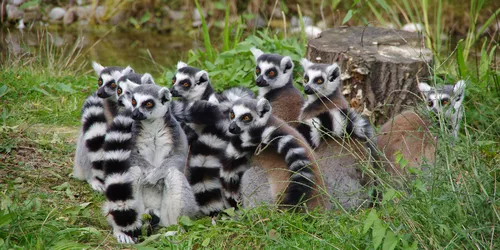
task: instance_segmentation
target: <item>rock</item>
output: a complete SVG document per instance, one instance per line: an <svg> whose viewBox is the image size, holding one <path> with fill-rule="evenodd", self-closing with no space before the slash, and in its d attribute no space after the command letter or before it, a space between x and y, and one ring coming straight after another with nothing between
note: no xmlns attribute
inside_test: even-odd
<svg viewBox="0 0 500 250"><path fill-rule="evenodd" d="M58 7L54 7L49 13L48 16L51 21L54 21L61 20L64 16L66 12L63 8Z"/></svg>
<svg viewBox="0 0 500 250"><path fill-rule="evenodd" d="M193 19L192 26L195 27L200 27L202 24L201 18L200 14L197 9L194 9L192 15L192 21ZM206 18L207 15L205 10L202 10L202 13L205 18Z"/></svg>
<svg viewBox="0 0 500 250"><path fill-rule="evenodd" d="M90 2L87 0L77 0L76 3L77 1L77 5L81 6L85 4L88 4Z"/></svg>
<svg viewBox="0 0 500 250"><path fill-rule="evenodd" d="M423 25L419 23L407 23L409 24L405 24L401 29L402 30L410 32L422 32L423 30Z"/></svg>
<svg viewBox="0 0 500 250"><path fill-rule="evenodd" d="M258 14L256 14L255 17L247 21L247 24L251 29L256 28L262 28L267 26L267 24L265 20Z"/></svg>
<svg viewBox="0 0 500 250"><path fill-rule="evenodd" d="M24 20L22 19L20 20L19 21L17 28L21 31L23 31L25 27Z"/></svg>
<svg viewBox="0 0 500 250"><path fill-rule="evenodd" d="M302 18L304 25L304 27L311 26L313 25L313 21L311 17L305 16L302 17ZM290 23L291 27L301 27L300 22L298 17L294 16L291 19Z"/></svg>
<svg viewBox="0 0 500 250"><path fill-rule="evenodd" d="M314 62L331 64L335 62L340 64L343 89L347 100L352 104L354 109L361 113L372 114L371 118L374 123L380 125L395 115L419 102L418 79L422 80L429 77L433 62L432 57L432 51L422 46L420 34L405 31L371 27L341 27L326 30L316 39L309 40L307 50L306 57Z"/></svg>
<svg viewBox="0 0 500 250"><path fill-rule="evenodd" d="M6 5L7 19L10 20L18 20L22 18L24 12L17 7L17 6L9 4Z"/></svg>
<svg viewBox="0 0 500 250"><path fill-rule="evenodd" d="M316 25L317 27L323 30L327 29L327 23L324 21L319 21Z"/></svg>
<svg viewBox="0 0 500 250"><path fill-rule="evenodd" d="M164 6L164 9L170 19L176 21L176 20L180 20L184 18L185 13L183 11L179 11L171 10L168 6Z"/></svg>
<svg viewBox="0 0 500 250"><path fill-rule="evenodd" d="M69 25L73 23L76 19L76 8L72 7L66 12L63 18L63 24L65 25Z"/></svg>
<svg viewBox="0 0 500 250"><path fill-rule="evenodd" d="M79 19L82 20L87 20L91 17L92 11L92 6L90 5L86 5L84 6L80 6L76 7L76 13Z"/></svg>
<svg viewBox="0 0 500 250"><path fill-rule="evenodd" d="M304 29L305 34L308 39L313 39L319 37L322 31L319 27L313 26L306 26ZM291 33L301 33L301 29L300 27L296 27L291 29Z"/></svg>
<svg viewBox="0 0 500 250"><path fill-rule="evenodd" d="M102 6L97 6L95 12L95 16L97 20L102 20L102 19L106 13L106 7Z"/></svg>
<svg viewBox="0 0 500 250"><path fill-rule="evenodd" d="M8 0L8 4L15 5L15 6L19 6L25 2L25 0Z"/></svg>
<svg viewBox="0 0 500 250"><path fill-rule="evenodd" d="M23 19L25 23L29 23L35 21L40 20L42 17L41 13L37 11L25 11L23 15Z"/></svg>

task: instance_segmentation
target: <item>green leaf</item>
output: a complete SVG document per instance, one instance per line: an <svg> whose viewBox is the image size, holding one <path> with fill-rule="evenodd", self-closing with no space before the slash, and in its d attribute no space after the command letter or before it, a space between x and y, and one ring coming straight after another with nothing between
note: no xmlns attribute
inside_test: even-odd
<svg viewBox="0 0 500 250"><path fill-rule="evenodd" d="M130 17L129 20L129 22L135 26L137 28L141 27L140 26L138 22L134 17Z"/></svg>
<svg viewBox="0 0 500 250"><path fill-rule="evenodd" d="M457 61L459 68L458 67L459 71L460 78L465 79L465 78L467 74L467 68L466 63L464 57L463 39L459 41L457 47L458 45L457 52Z"/></svg>
<svg viewBox="0 0 500 250"><path fill-rule="evenodd" d="M351 10L349 10L344 18L342 22L342 25L349 21L352 17L353 13L353 11Z"/></svg>
<svg viewBox="0 0 500 250"><path fill-rule="evenodd" d="M235 212L235 208L233 207L230 208L226 209L225 208L224 213L226 213L228 216L233 217L236 215Z"/></svg>
<svg viewBox="0 0 500 250"><path fill-rule="evenodd" d="M210 238L206 238L202 243L202 244L203 247L207 247L208 246L210 242Z"/></svg>
<svg viewBox="0 0 500 250"><path fill-rule="evenodd" d="M364 223L363 234L366 234L370 228L371 228L375 221L379 220L378 219L376 211L376 209L372 209L370 213L368 215Z"/></svg>
<svg viewBox="0 0 500 250"><path fill-rule="evenodd" d="M391 188L389 189L384 193L382 203L385 203L393 199L396 195L396 190Z"/></svg>
<svg viewBox="0 0 500 250"><path fill-rule="evenodd" d="M66 84L62 83L57 83L55 86L56 89L63 92L71 93L75 93L76 91L70 86Z"/></svg>
<svg viewBox="0 0 500 250"><path fill-rule="evenodd" d="M188 217L186 216L181 216L179 220L179 223L184 226L189 227L194 225L193 221Z"/></svg>
<svg viewBox="0 0 500 250"><path fill-rule="evenodd" d="M68 182L66 182L62 183L63 184L57 186L51 187L51 189L59 191L62 191L68 189L70 185L69 184Z"/></svg>
<svg viewBox="0 0 500 250"><path fill-rule="evenodd" d="M151 15L150 12L147 12L141 17L140 22L142 24L147 23L145 22L149 21Z"/></svg>
<svg viewBox="0 0 500 250"><path fill-rule="evenodd" d="M6 213L8 214L1 215L0 218L0 227L5 226L3 225L8 225L12 220L12 214L10 213Z"/></svg>
<svg viewBox="0 0 500 250"><path fill-rule="evenodd" d="M20 10L24 10L24 9L38 5L40 2L40 0L33 0L31 1L26 2L22 4L21 4L19 8Z"/></svg>
<svg viewBox="0 0 500 250"><path fill-rule="evenodd" d="M2 85L2 87L0 87L0 98L5 95L9 92L7 85Z"/></svg>
<svg viewBox="0 0 500 250"><path fill-rule="evenodd" d="M386 232L386 229L380 220L378 220L374 222L372 230L373 244L374 248L377 249L380 245L381 244Z"/></svg>
<svg viewBox="0 0 500 250"><path fill-rule="evenodd" d="M385 238L384 241L382 248L384 250L394 250L397 245L399 241L399 240L394 233L390 230L388 230Z"/></svg>

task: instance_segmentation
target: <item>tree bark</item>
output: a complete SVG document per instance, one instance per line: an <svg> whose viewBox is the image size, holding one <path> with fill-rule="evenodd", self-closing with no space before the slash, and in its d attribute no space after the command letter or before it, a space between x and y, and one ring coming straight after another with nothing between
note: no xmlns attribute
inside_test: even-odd
<svg viewBox="0 0 500 250"><path fill-rule="evenodd" d="M379 125L411 106L415 105L420 99L418 87L418 82L429 78L432 61L432 52L423 46L424 39L421 34L397 30L372 27L341 27L327 30L321 33L320 37L309 41L307 51L307 57L310 61L318 63L338 63L341 68L341 74L343 94L354 109L368 116L374 124Z"/></svg>

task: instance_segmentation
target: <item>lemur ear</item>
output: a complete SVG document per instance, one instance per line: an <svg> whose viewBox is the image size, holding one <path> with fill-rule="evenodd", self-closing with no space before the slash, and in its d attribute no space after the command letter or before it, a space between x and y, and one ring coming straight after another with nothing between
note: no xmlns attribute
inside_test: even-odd
<svg viewBox="0 0 500 250"><path fill-rule="evenodd" d="M138 86L140 86L136 83L131 81L132 80L127 79L126 82L125 82L128 88L132 88L130 87L134 88Z"/></svg>
<svg viewBox="0 0 500 250"><path fill-rule="evenodd" d="M129 66L128 66L123 70L120 72L124 75L127 75L131 73L135 73L133 69Z"/></svg>
<svg viewBox="0 0 500 250"><path fill-rule="evenodd" d="M162 87L159 91L159 97L163 105L165 102L169 102L171 100L172 96L168 88L164 87Z"/></svg>
<svg viewBox="0 0 500 250"><path fill-rule="evenodd" d="M182 68L189 66L185 63L181 61L180 60L177 64L177 70L181 68Z"/></svg>
<svg viewBox="0 0 500 250"><path fill-rule="evenodd" d="M300 62L301 66L303 67L304 71L308 69L312 64L313 66L313 63L307 59L306 58L302 58Z"/></svg>
<svg viewBox="0 0 500 250"><path fill-rule="evenodd" d="M338 64L335 63L327 67L327 77L329 82L332 82L337 79L340 75L340 69L338 65Z"/></svg>
<svg viewBox="0 0 500 250"><path fill-rule="evenodd" d="M454 93L457 97L457 95L462 95L464 92L466 84L464 80L461 80L459 81L455 84L453 89Z"/></svg>
<svg viewBox="0 0 500 250"><path fill-rule="evenodd" d="M287 73L288 70L293 70L294 65L293 62L289 56L286 56L281 59L280 66L283 72L283 73Z"/></svg>
<svg viewBox="0 0 500 250"><path fill-rule="evenodd" d="M264 98L260 98L258 101L257 106L257 112L260 117L262 117L269 112L271 112L272 108L268 100Z"/></svg>
<svg viewBox="0 0 500 250"><path fill-rule="evenodd" d="M258 58L263 54L264 54L262 50L261 52L261 50L254 47L250 48L250 50L254 56L255 60L256 62Z"/></svg>
<svg viewBox="0 0 500 250"><path fill-rule="evenodd" d="M155 84L153 77L149 73L145 73L141 78L141 83L144 84Z"/></svg>
<svg viewBox="0 0 500 250"><path fill-rule="evenodd" d="M420 83L419 84L418 86L420 91L423 92L428 92L432 90L432 86L431 88L427 83L422 83L424 82Z"/></svg>
<svg viewBox="0 0 500 250"><path fill-rule="evenodd" d="M92 66L98 77L99 76L100 76L101 73L104 68L102 65L94 61L92 62Z"/></svg>
<svg viewBox="0 0 500 250"><path fill-rule="evenodd" d="M200 70L202 71L197 72L195 76L195 81L197 85L198 83L198 85L203 83L208 82L209 79L208 74L205 70Z"/></svg>

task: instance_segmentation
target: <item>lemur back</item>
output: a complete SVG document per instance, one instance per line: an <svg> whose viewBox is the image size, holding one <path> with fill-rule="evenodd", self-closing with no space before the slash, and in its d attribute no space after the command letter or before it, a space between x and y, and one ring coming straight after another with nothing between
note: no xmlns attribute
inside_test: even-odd
<svg viewBox="0 0 500 250"><path fill-rule="evenodd" d="M105 152L106 191L107 201L103 209L118 241L122 243L133 243L143 224L141 217L142 213L150 213L153 219L152 223L166 226L176 223L179 216L184 215L192 217L197 215L198 209L190 186L182 172L186 163L187 153L187 142L181 127L172 115L169 109L171 98L169 90L153 84L146 84L128 90L132 93L124 98L132 104L126 108L115 118L106 135L104 148Z"/></svg>
<svg viewBox="0 0 500 250"><path fill-rule="evenodd" d="M435 154L438 138L432 135L430 128L434 126L439 127L439 122L444 121L444 127L446 131L450 131L453 137L457 137L461 119L463 114L462 102L464 97L465 81L459 81L454 85L448 85L434 88L424 83L419 83L419 88L424 97L427 105L427 112L411 111L405 111L391 119L382 126L379 132L377 144L377 148L384 154L387 161L385 165L386 170L396 176L403 176L407 173L401 170L399 162L395 161L399 154L404 159L408 161L407 167L414 168L420 168L425 161L432 166L435 161Z"/></svg>
<svg viewBox="0 0 500 250"><path fill-rule="evenodd" d="M250 164L254 164L266 171L266 175L269 182L272 199L282 205L295 206L304 203L310 208L321 207L323 208L329 206L321 191L324 187L321 177L320 171L314 162L314 157L311 150L297 131L276 117L272 116L270 103L262 97L258 102L256 100L242 99L235 102L231 108L230 115L231 123L228 131L234 134L226 151L226 157L221 174L226 190L225 195L239 200L240 182L243 174L248 168Z"/></svg>
<svg viewBox="0 0 500 250"><path fill-rule="evenodd" d="M112 118L116 113L116 107L114 99L115 94L110 92L113 85L116 89L116 81L123 75L129 74L134 71L130 67L124 68L112 66L110 67L104 67L93 61L93 66L99 78L98 83L99 89L85 100L81 111L82 117L82 126L77 143L77 151L76 149L73 171L73 176L78 179L87 181L95 191L102 192L104 183L101 158L102 154L101 146L103 142L106 129Z"/></svg>
<svg viewBox="0 0 500 250"><path fill-rule="evenodd" d="M290 57L276 54L265 54L260 50L255 48L251 48L251 52L253 53L257 65L255 73L256 79L256 84L259 88L259 93L258 98L265 98L270 102L273 109L273 114L277 117L287 122L293 126L297 125L297 123L301 108L304 102L304 98L298 89L293 86L293 74L294 64Z"/></svg>
<svg viewBox="0 0 500 250"><path fill-rule="evenodd" d="M242 97L253 97L253 93L242 88L233 88L225 91L221 94L215 93L209 81L208 72L188 66L185 63L179 62L177 71L172 81L173 85L172 89L173 95L182 98L181 102L174 103L173 109L177 119L185 123L184 129L189 138L190 152L188 166L186 173L191 184L197 201L201 210L204 214L213 216L224 209L226 205L222 195L222 186L220 180L221 155L228 143L227 130L223 113L218 105L238 99Z"/></svg>

